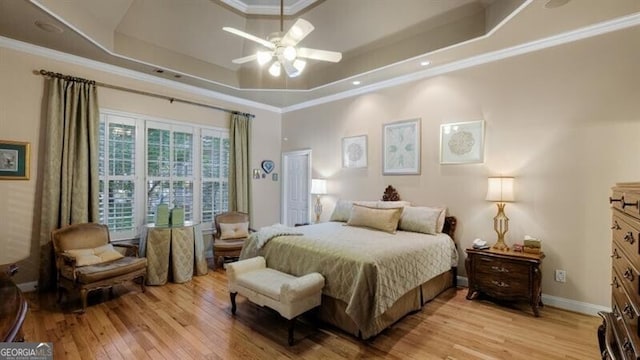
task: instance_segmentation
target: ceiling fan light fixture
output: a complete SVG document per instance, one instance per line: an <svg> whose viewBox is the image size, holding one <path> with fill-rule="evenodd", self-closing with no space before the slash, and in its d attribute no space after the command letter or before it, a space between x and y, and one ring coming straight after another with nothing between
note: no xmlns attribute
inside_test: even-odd
<svg viewBox="0 0 640 360"><path fill-rule="evenodd" d="M272 57L272 53L268 51L258 51L257 54L257 61L259 64L261 66L271 61Z"/></svg>
<svg viewBox="0 0 640 360"><path fill-rule="evenodd" d="M293 63L294 68L299 72L297 73L302 73L306 66L306 61L298 59L296 59Z"/></svg>
<svg viewBox="0 0 640 360"><path fill-rule="evenodd" d="M268 70L271 75L275 77L279 77L281 73L281 65L279 62L275 62L270 66L269 70Z"/></svg>
<svg viewBox="0 0 640 360"><path fill-rule="evenodd" d="M297 52L295 48L292 46L288 46L284 49L283 54L284 58L289 61L291 61L295 60L297 56Z"/></svg>

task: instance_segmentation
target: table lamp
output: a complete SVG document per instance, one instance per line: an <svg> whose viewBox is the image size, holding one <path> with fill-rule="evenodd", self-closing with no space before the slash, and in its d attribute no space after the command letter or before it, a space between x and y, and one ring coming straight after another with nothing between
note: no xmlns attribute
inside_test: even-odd
<svg viewBox="0 0 640 360"><path fill-rule="evenodd" d="M327 194L327 183L325 179L312 179L311 190L311 194L317 195L314 209L316 217L316 223L318 223L322 212L321 195Z"/></svg>
<svg viewBox="0 0 640 360"><path fill-rule="evenodd" d="M505 214L504 210L506 203L514 201L514 177L488 177L488 187L486 200L496 202L498 210L497 214L494 218L494 228L498 236L497 242L492 247L493 250L505 251L510 250L504 241L504 236L507 232L509 219Z"/></svg>

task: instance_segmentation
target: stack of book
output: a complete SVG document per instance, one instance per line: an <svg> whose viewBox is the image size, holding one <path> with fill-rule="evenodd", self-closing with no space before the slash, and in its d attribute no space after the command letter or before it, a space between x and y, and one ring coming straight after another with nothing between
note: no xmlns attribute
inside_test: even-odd
<svg viewBox="0 0 640 360"><path fill-rule="evenodd" d="M540 254L541 252L541 241L538 239L533 238L529 236L525 236L524 241L523 252L528 253L536 254Z"/></svg>

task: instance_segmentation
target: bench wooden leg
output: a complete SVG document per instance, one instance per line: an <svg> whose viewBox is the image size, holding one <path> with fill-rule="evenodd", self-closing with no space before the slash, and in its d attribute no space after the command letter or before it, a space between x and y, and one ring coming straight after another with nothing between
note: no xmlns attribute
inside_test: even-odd
<svg viewBox="0 0 640 360"><path fill-rule="evenodd" d="M234 316L236 312L236 297L237 293L230 292L230 298L232 306L232 307L231 311Z"/></svg>
<svg viewBox="0 0 640 360"><path fill-rule="evenodd" d="M293 335L294 331L294 327L296 320L297 317L295 317L289 320L288 337L288 342L289 346L292 346L294 342L294 337Z"/></svg>

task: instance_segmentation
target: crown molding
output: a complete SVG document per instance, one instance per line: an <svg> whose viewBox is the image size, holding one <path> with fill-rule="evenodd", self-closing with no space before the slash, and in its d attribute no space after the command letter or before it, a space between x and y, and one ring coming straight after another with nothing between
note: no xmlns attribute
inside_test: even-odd
<svg viewBox="0 0 640 360"><path fill-rule="evenodd" d="M170 80L109 64L50 49L8 38L0 36L0 47L6 48L59 61L81 66L115 75L121 76L140 81L162 86L176 90L183 91L196 95L240 105L247 106L272 112L281 113L281 108L233 96Z"/></svg>
<svg viewBox="0 0 640 360"><path fill-rule="evenodd" d="M294 111L355 96L428 78L501 60L545 49L628 28L640 25L640 12L630 15L541 39L515 46L474 56L461 60L438 66L358 88L346 91L281 108L282 113ZM343 80L350 81L364 74L360 74ZM405 61L414 61L425 56L421 55Z"/></svg>

